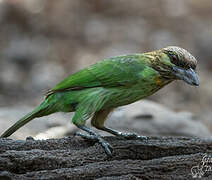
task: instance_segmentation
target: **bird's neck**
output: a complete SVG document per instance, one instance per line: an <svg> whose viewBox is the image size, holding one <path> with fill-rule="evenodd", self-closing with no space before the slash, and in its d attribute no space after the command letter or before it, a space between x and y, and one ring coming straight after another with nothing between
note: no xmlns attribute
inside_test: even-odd
<svg viewBox="0 0 212 180"><path fill-rule="evenodd" d="M172 78L173 80L173 76L170 69L170 60L168 55L163 52L159 50L157 51L145 53L145 55L147 58L147 63L160 74L162 79L164 79L164 81L168 81L168 84Z"/></svg>

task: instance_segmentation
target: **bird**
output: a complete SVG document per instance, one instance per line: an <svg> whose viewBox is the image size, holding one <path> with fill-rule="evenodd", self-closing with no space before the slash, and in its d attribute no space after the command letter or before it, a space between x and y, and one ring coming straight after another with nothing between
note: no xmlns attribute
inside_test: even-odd
<svg viewBox="0 0 212 180"><path fill-rule="evenodd" d="M169 46L161 49L149 52L124 55L117 56L105 59L87 67L75 73L70 75L49 91L47 93L42 103L32 111L19 120L2 134L0 137L3 138L8 137L20 128L33 119L59 112L75 112L75 113L72 119L73 124L83 131L85 132L83 133L78 132L77 135L87 139L95 140L101 144L107 154L111 157L114 148L99 134L92 129L86 126L86 121L91 118L91 125L97 129L108 132L113 135L129 139L147 140L147 136L143 136L133 133L124 133L113 129L104 125L107 118L111 111L120 106L123 106L140 100L153 94L168 84L176 80L181 80L190 85L195 86L199 86L199 82L196 70L197 62L196 58L183 48L175 46Z"/></svg>

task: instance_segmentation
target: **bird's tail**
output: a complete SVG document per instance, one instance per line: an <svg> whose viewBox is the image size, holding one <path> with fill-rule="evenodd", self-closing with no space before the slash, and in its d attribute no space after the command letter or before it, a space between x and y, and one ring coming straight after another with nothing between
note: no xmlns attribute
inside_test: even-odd
<svg viewBox="0 0 212 180"><path fill-rule="evenodd" d="M39 117L51 114L53 110L52 106L50 105L49 104L47 100L46 100L42 103L36 108L31 112L29 113L19 120L13 125L3 133L0 137L1 138L7 137L14 133L17 130L33 119L37 117Z"/></svg>

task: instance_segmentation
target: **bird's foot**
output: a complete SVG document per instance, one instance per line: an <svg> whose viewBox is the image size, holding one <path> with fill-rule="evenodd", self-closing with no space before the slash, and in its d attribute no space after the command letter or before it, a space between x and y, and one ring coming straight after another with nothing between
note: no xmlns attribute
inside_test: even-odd
<svg viewBox="0 0 212 180"><path fill-rule="evenodd" d="M134 139L145 140L149 139L145 136L142 136L138 135L135 133L125 133L112 129L108 127L105 127L101 129L116 136L122 137L126 139Z"/></svg>
<svg viewBox="0 0 212 180"><path fill-rule="evenodd" d="M102 146L105 150L107 154L107 155L112 156L112 153L113 149L111 145L107 142L99 135L98 136L95 132L95 134L89 134L91 135L87 134L84 134L79 132L78 131L75 135L79 136L85 139L94 140L98 141Z"/></svg>
<svg viewBox="0 0 212 180"><path fill-rule="evenodd" d="M81 133L82 132L77 132L76 131L75 136L79 136L85 139L92 140L97 140L95 136L87 134Z"/></svg>
<svg viewBox="0 0 212 180"><path fill-rule="evenodd" d="M117 136L124 137L122 138L129 139L134 139L143 140L147 140L148 139L147 136L142 136L138 135L135 133L128 133L118 132Z"/></svg>

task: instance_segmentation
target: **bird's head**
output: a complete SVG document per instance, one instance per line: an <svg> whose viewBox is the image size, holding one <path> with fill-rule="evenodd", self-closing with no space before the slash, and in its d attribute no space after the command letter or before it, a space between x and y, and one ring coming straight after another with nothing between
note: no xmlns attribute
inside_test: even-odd
<svg viewBox="0 0 212 180"><path fill-rule="evenodd" d="M162 58L163 60L161 61L160 59L161 64L163 64L164 65L162 69L162 72L164 69L164 72L161 73L167 77L172 79L170 80L182 80L191 85L197 86L200 84L199 83L195 70L197 65L197 61L194 56L192 56L189 52L182 48L174 46L171 46L161 49L160 51L165 54L166 54L168 58ZM168 75L167 73L168 71Z"/></svg>

